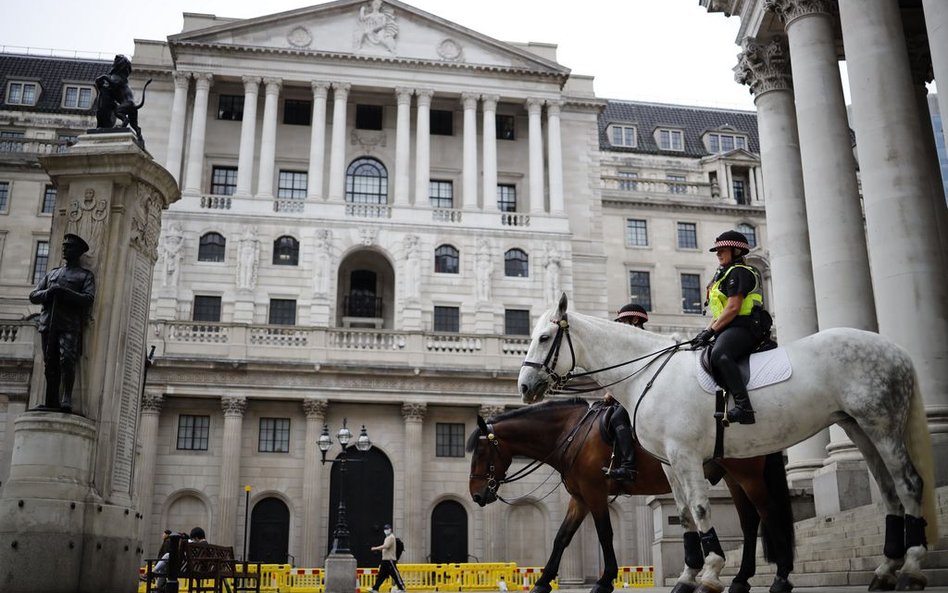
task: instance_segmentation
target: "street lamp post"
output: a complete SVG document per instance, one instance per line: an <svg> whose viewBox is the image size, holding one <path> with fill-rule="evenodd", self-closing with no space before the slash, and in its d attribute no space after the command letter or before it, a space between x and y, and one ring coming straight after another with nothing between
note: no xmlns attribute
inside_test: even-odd
<svg viewBox="0 0 948 593"><path fill-rule="evenodd" d="M321 463L340 463L339 502L337 512L337 519L333 534L333 541L330 554L351 554L349 543L350 532L348 526L344 493L346 468L348 460L347 455L347 447L352 438L352 433L347 427L347 419L344 418L342 427L337 434L337 439L342 449L341 454L335 459L326 460L326 455L332 444L332 439L329 433L328 425L324 424L322 432L318 440L318 446L322 455ZM361 452L368 451L372 446L364 424L356 441L356 448Z"/></svg>

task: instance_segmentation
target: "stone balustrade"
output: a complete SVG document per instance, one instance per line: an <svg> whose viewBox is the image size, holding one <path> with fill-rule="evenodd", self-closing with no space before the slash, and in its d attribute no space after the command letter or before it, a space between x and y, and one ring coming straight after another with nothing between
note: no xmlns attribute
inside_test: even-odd
<svg viewBox="0 0 948 593"><path fill-rule="evenodd" d="M19 360L27 360L32 361L34 354L34 344L38 345L39 339L34 322L23 320L0 320L0 360L8 361Z"/></svg>
<svg viewBox="0 0 948 593"><path fill-rule="evenodd" d="M345 212L347 216L363 218L391 218L391 207L387 205L381 204L347 203Z"/></svg>
<svg viewBox="0 0 948 593"><path fill-rule="evenodd" d="M613 175L602 175L604 189L631 193L637 195L649 195L662 194L692 198L712 198L711 184L707 182L684 181L652 178L632 178Z"/></svg>
<svg viewBox="0 0 948 593"><path fill-rule="evenodd" d="M201 208L210 209L231 209L232 202L232 198L228 196L218 196L211 195L207 196L201 196L200 203Z"/></svg>
<svg viewBox="0 0 948 593"><path fill-rule="evenodd" d="M530 215L528 214L511 212L501 212L501 224L504 226L512 226L525 227L530 225Z"/></svg>
<svg viewBox="0 0 948 593"><path fill-rule="evenodd" d="M54 154L64 152L72 142L65 140L40 139L34 138L2 138L0 141L0 154L15 154L38 155Z"/></svg>
<svg viewBox="0 0 948 593"><path fill-rule="evenodd" d="M462 211L457 209L443 209L437 208L432 210L432 218L435 222L458 223L462 222Z"/></svg>

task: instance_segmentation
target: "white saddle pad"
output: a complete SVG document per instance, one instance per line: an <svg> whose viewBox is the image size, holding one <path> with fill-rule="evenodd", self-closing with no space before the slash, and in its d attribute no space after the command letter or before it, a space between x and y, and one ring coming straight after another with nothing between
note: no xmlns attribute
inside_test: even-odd
<svg viewBox="0 0 948 593"><path fill-rule="evenodd" d="M747 387L749 391L784 381L790 378L792 370L788 355L782 346L768 351L752 354L750 358L750 377ZM713 394L719 388L714 379L703 367L701 362L702 351L695 351L694 356L696 371L696 377L701 387L706 391Z"/></svg>

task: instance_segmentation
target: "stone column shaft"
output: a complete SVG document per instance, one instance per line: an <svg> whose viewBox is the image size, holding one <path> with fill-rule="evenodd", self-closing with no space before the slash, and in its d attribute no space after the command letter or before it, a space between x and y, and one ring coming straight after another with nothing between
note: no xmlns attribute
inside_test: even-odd
<svg viewBox="0 0 948 593"><path fill-rule="evenodd" d="M150 548L158 540L151 531L152 527L152 509L157 451L157 439L160 415L163 402L163 395L161 391L147 388L142 399L139 439L141 446L141 463L138 471L140 476L139 507L142 515L141 526L141 536L146 557L154 557L158 550Z"/></svg>
<svg viewBox="0 0 948 593"><path fill-rule="evenodd" d="M191 73L175 71L173 75L175 89L173 98L171 118L169 125L169 132L168 149L166 161L166 167L176 181L180 181L181 175L181 161L184 143L184 127L187 110L187 102Z"/></svg>
<svg viewBox="0 0 948 593"><path fill-rule="evenodd" d="M922 0L933 69L936 81L940 81L943 87L948 87L948 3L941 0ZM948 97L948 92L943 90L938 93L937 99L942 119L943 131L948 138Z"/></svg>
<svg viewBox="0 0 948 593"><path fill-rule="evenodd" d="M339 202L344 201L345 191L345 142L347 107L348 92L351 87L350 83L332 83L333 95L333 121L331 135L330 169L329 192L329 200Z"/></svg>
<svg viewBox="0 0 948 593"><path fill-rule="evenodd" d="M494 211L497 198L497 149L496 126L496 110L499 97L495 95L482 95L482 102L483 119L482 128L482 158L483 162L482 201L481 208L485 211Z"/></svg>
<svg viewBox="0 0 948 593"><path fill-rule="evenodd" d="M249 197L252 192L253 164L254 160L256 129L256 117L260 78L246 76L242 78L244 85L244 101L239 150L236 195L242 197Z"/></svg>
<svg viewBox="0 0 948 593"><path fill-rule="evenodd" d="M404 486L405 524L402 529L406 534L406 551L409 555L407 559L410 562L420 562L424 560L424 547L423 537L425 521L421 501L422 468L423 434L423 426L426 404L422 403L403 403L402 414L405 422L404 475Z"/></svg>
<svg viewBox="0 0 948 593"><path fill-rule="evenodd" d="M278 103L281 85L281 79L265 79L264 82L266 87L260 156L257 192L258 197L267 198L273 197L276 138Z"/></svg>
<svg viewBox="0 0 948 593"><path fill-rule="evenodd" d="M529 117L529 161L528 174L530 213L535 214L542 214L544 210L543 161L543 147L541 114L543 100L535 98L530 98L525 102Z"/></svg>
<svg viewBox="0 0 948 593"><path fill-rule="evenodd" d="M416 205L429 204L430 160L430 106L433 95L433 91L425 89L415 89L417 105L415 143L416 141L415 201Z"/></svg>
<svg viewBox="0 0 948 593"><path fill-rule="evenodd" d="M398 88L396 92L397 104L395 182L394 189L394 205L399 206L409 206L410 170L410 117L412 89Z"/></svg>
<svg viewBox="0 0 948 593"><path fill-rule="evenodd" d="M478 178L477 159L477 132L476 119L478 95L464 93L462 97L463 113L463 161L461 202L466 209L477 209L477 182ZM460 203L454 207L462 207Z"/></svg>
<svg viewBox="0 0 948 593"><path fill-rule="evenodd" d="M321 524L324 509L320 505L319 495L324 475L320 452L318 448L318 439L325 420L328 403L325 399L315 398L306 398L303 402L303 407L306 418L306 432L304 450L302 551L299 561L302 566L313 567L321 564L322 557L320 553L321 543L325 541L325 534Z"/></svg>
<svg viewBox="0 0 948 593"><path fill-rule="evenodd" d="M195 79L195 95L188 152L186 176L186 182L184 192L189 195L199 195L202 189L205 140L209 90L213 76L209 73L197 73L193 75Z"/></svg>
<svg viewBox="0 0 948 593"><path fill-rule="evenodd" d="M313 106L311 127L310 152L307 185L307 195L309 199L314 200L322 199L324 195L323 190L323 177L325 165L325 142L327 103L329 83L313 81L311 85L313 93Z"/></svg>
<svg viewBox="0 0 948 593"><path fill-rule="evenodd" d="M222 397L221 402L224 418L222 441L222 455L218 506L217 535L208 539L219 545L239 547L235 537L238 504L242 493L240 478L242 419L247 406L246 397Z"/></svg>
<svg viewBox="0 0 948 593"><path fill-rule="evenodd" d="M560 124L560 113L563 102L557 101L547 101L548 158L549 176L550 210L551 214L565 215L565 208L563 190L563 175L562 142Z"/></svg>

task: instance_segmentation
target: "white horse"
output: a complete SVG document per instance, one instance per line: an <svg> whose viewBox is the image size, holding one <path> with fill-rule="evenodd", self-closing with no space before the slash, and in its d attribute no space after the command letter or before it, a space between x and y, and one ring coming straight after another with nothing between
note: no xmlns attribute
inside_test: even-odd
<svg viewBox="0 0 948 593"><path fill-rule="evenodd" d="M795 372L789 380L750 392L758 421L752 425L732 425L725 431L724 450L727 457L750 457L776 452L800 442L835 423L841 426L863 455L884 499L886 510L885 559L877 569L870 589L918 590L928 583L920 568L925 555L926 521L928 541L937 541L932 446L912 360L903 349L875 333L843 328L822 331L785 346ZM725 561L709 515L708 485L701 466L712 457L715 437L714 397L703 391L696 379L692 352L673 352L675 342L670 338L603 319L571 312L567 318L567 299L564 293L557 305L544 314L536 325L518 380L523 403L539 402L553 386L562 385L576 366L593 372L599 385L615 383L610 389L632 415L636 435L644 449L670 464L666 469L681 516L697 524L705 556L698 591L722 591L719 575ZM670 351L632 377L622 380L649 361L650 357L631 365L606 368L665 349ZM693 591L698 569L685 569L673 591Z"/></svg>

